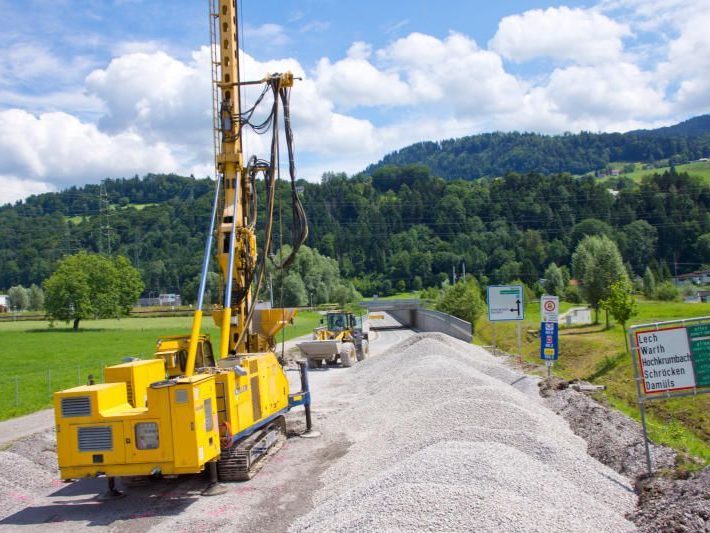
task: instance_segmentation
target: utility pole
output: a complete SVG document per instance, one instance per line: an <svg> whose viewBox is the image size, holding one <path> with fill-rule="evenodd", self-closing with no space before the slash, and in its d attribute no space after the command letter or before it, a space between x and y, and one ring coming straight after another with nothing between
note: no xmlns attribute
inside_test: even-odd
<svg viewBox="0 0 710 533"><path fill-rule="evenodd" d="M269 280L270 300L270 308L273 308L274 303L273 290L273 275L271 272L269 275Z"/></svg>
<svg viewBox="0 0 710 533"><path fill-rule="evenodd" d="M455 285L456 283L456 278L455 265L453 265L452 268L452 285Z"/></svg>
<svg viewBox="0 0 710 533"><path fill-rule="evenodd" d="M99 193L100 213L101 228L100 231L100 240L99 245L101 249L100 251L105 253L109 256L111 256L111 238L110 234L111 230L110 222L109 201L105 183L107 181L104 179L101 184ZM106 247L102 246L104 235L106 239Z"/></svg>
<svg viewBox="0 0 710 533"><path fill-rule="evenodd" d="M462 275L463 281L465 284L466 280L466 271L465 262L463 262L462 265Z"/></svg>

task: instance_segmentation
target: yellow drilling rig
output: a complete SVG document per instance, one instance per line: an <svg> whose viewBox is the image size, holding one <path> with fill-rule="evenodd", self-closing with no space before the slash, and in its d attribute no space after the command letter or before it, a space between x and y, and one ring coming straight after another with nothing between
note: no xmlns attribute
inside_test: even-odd
<svg viewBox="0 0 710 533"><path fill-rule="evenodd" d="M248 479L285 438L285 413L300 404L305 406L307 432L310 428L310 396L305 365L300 366L300 391L291 394L283 362L274 355L275 335L294 318L294 309L257 309L256 297L264 281L267 257L271 245L277 177L280 121L282 115L289 162L293 215L293 254L278 267L286 268L307 236L306 217L296 191L289 99L294 79L290 73L268 75L260 81L240 81L236 0L209 0L212 49L213 105L216 180L210 228L206 242L197 304L190 335L159 338L153 359L132 361L105 368L104 383L86 385L58 392L54 394L58 463L63 480L92 476L107 476L109 489L105 497L120 497L114 478L198 473L207 470L213 487L219 479L227 481ZM204 297L215 232L216 236L215 254L224 285L223 306L211 314L220 329L219 346L213 349L209 336L201 333ZM242 150L242 132L247 128L271 136L271 159L250 158L245 166ZM256 239L257 189L263 183L265 191L264 244L258 252ZM240 104L245 85L263 86L253 106L243 110ZM266 118L255 124L254 118L265 106L269 110Z"/></svg>

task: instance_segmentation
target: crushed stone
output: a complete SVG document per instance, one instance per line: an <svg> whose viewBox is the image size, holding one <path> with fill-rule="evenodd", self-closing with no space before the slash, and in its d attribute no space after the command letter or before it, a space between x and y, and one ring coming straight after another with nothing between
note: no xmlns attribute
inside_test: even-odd
<svg viewBox="0 0 710 533"><path fill-rule="evenodd" d="M363 393L332 416L328 423L341 425L352 444L347 453L321 475L322 488L314 494L315 509L294 522L291 531L493 531L633 531L635 526L624 517L635 508L636 497L630 481L587 455L585 441L573 434L566 422L548 409L538 394L537 380L513 370L483 349L441 334L416 334L377 358L367 360L351 369L354 386Z"/></svg>

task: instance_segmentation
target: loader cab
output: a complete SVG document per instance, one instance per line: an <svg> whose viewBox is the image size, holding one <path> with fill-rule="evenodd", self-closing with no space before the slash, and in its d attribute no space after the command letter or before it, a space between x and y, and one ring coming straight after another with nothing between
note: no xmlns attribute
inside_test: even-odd
<svg viewBox="0 0 710 533"><path fill-rule="evenodd" d="M327 314L327 330L333 332L340 332L346 330L351 330L361 328L361 322L353 313L341 312L333 312Z"/></svg>
<svg viewBox="0 0 710 533"><path fill-rule="evenodd" d="M339 332L348 329L352 328L352 315L348 313L342 312L335 312L331 313L328 313L326 318L327 320L327 329L332 332Z"/></svg>

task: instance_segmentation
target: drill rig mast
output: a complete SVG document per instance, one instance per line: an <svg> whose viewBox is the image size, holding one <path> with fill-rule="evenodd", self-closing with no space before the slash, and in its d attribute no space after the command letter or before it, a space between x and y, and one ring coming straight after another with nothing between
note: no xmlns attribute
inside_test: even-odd
<svg viewBox="0 0 710 533"><path fill-rule="evenodd" d="M289 113L289 92L294 80L290 73L269 75L257 82L240 82L236 9L235 0L209 0L212 44L213 111L216 181L211 223L205 249L198 300L190 335L159 338L154 359L129 362L105 368L104 382L56 392L54 397L58 461L63 479L102 475L108 476L110 493L114 493L114 477L197 473L209 467L211 479L236 480L249 479L263 459L284 440L286 411L301 404L306 408L307 429L310 429L310 397L305 366L301 365L301 391L291 394L283 366L273 353L275 336L295 315L293 309L257 309L256 298L264 278L267 254L271 246L279 143L278 131L279 101L283 114L292 190L294 252L280 267L287 266L308 234L304 211L296 193L292 137ZM211 314L221 331L218 350L213 351L209 335L200 334L207 277L216 227L216 257L224 284L223 307ZM259 133L272 132L270 160L250 158L245 167L242 149L242 132L247 126ZM256 240L257 204L257 175L262 174L266 192L263 248L259 255ZM254 105L244 112L240 107L242 86L259 84L265 87ZM274 100L267 118L258 125L252 122L256 109L270 92Z"/></svg>

